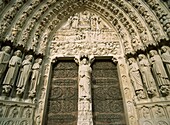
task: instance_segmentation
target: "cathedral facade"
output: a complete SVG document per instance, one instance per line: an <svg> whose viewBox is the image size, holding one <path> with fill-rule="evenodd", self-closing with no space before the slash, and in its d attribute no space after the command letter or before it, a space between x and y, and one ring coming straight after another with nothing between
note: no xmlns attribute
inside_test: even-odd
<svg viewBox="0 0 170 125"><path fill-rule="evenodd" d="M170 125L170 0L0 0L0 99L0 125Z"/></svg>

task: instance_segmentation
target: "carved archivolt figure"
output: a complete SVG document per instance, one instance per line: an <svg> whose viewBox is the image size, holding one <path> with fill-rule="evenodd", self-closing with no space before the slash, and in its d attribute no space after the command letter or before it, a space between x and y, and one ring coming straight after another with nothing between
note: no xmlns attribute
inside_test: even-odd
<svg viewBox="0 0 170 125"><path fill-rule="evenodd" d="M142 80L139 72L139 68L134 58L130 58L128 59L129 63L129 71L132 83L134 87L135 91L136 94L139 99L141 98L145 98L145 93L144 95Z"/></svg>
<svg viewBox="0 0 170 125"><path fill-rule="evenodd" d="M6 75L4 80L3 83L3 90L4 88L3 92L8 93L13 85L14 85L18 72L19 69L22 62L22 59L20 58L21 54L22 54L20 50L18 50L14 52L14 56L10 59L9 64L9 68Z"/></svg>
<svg viewBox="0 0 170 125"><path fill-rule="evenodd" d="M9 54L11 50L11 47L7 46L4 46L2 49L2 51L0 51L0 80L3 75L6 69L8 63L10 59L10 54Z"/></svg>
<svg viewBox="0 0 170 125"><path fill-rule="evenodd" d="M167 91L169 91L167 86L169 86L169 80L164 67L161 57L159 56L156 50L151 50L150 53L150 57L152 58L150 58L152 65L153 72L155 75L155 77L159 86L160 90L160 91L162 94L166 94L166 96L169 92Z"/></svg>
<svg viewBox="0 0 170 125"><path fill-rule="evenodd" d="M42 61L42 60L43 59L39 58L37 59L36 59L34 64L32 68L31 84L30 86L29 95L31 97L35 96L36 91L36 87L39 83L40 75L40 69Z"/></svg>
<svg viewBox="0 0 170 125"><path fill-rule="evenodd" d="M22 67L20 71L20 76L18 84L16 85L17 87L17 93L20 94L24 91L25 87L30 75L32 64L32 62L31 62L33 58L33 56L32 55L28 55L24 57L26 58L25 59L22 63Z"/></svg>
<svg viewBox="0 0 170 125"><path fill-rule="evenodd" d="M156 86L152 73L151 72L151 68L149 63L148 60L144 54L141 54L137 57L139 57L139 65L143 80L143 81L147 88L147 93L152 96L155 92L156 90L155 84Z"/></svg>
<svg viewBox="0 0 170 125"><path fill-rule="evenodd" d="M161 48L162 52L162 57L161 55L163 63L166 65L167 70L169 74L170 77L170 56L169 47L168 46L164 46Z"/></svg>

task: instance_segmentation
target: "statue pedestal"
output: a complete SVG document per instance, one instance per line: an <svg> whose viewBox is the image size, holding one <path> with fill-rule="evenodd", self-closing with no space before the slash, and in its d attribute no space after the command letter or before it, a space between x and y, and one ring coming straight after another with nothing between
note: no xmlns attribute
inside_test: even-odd
<svg viewBox="0 0 170 125"><path fill-rule="evenodd" d="M93 125L92 112L92 105L91 100L84 98L85 99L80 99L78 103L79 104L78 109L78 120L77 125Z"/></svg>

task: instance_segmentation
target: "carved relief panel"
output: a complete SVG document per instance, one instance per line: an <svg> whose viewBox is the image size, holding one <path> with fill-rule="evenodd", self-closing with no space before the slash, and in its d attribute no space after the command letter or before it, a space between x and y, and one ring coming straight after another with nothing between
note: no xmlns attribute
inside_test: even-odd
<svg viewBox="0 0 170 125"><path fill-rule="evenodd" d="M59 56L68 56L73 55L71 56L77 55L81 52L82 52L93 55L106 55L121 54L122 52L120 45L120 40L114 28L108 25L101 17L94 13L86 10L82 12L74 14L74 15L70 17L64 25L54 34L53 39L51 42L51 55L55 55L56 54Z"/></svg>
<svg viewBox="0 0 170 125"><path fill-rule="evenodd" d="M0 125L32 125L33 123L33 119L32 121L34 114L34 107L35 109L34 105L27 103L23 104L25 103L20 104L20 103L17 104L10 102L1 101L0 106Z"/></svg>

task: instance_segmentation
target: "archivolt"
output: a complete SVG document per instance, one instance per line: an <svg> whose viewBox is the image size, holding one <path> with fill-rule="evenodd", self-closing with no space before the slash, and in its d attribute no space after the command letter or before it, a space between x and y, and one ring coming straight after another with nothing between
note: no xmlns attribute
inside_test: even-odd
<svg viewBox="0 0 170 125"><path fill-rule="evenodd" d="M71 0L58 0L44 1L36 0L28 1L18 0L14 1L12 0L3 8L5 9L1 12L0 25L0 34L3 41L7 40L10 41L16 45L21 45L28 50L32 50L39 54L44 52L45 48L42 43L48 44L50 40L52 40L53 33L55 33L62 24L70 16L79 11L83 11L85 9L90 9L104 17L117 31L117 33L121 36L124 48L126 54L130 53L134 53L140 50L144 50L150 45L156 46L159 43L161 39L168 39L166 32L169 27L165 26L170 22L169 17L170 19L169 12L163 4L157 0L147 1L146 2L135 0L131 0L127 1L123 0Z"/></svg>

